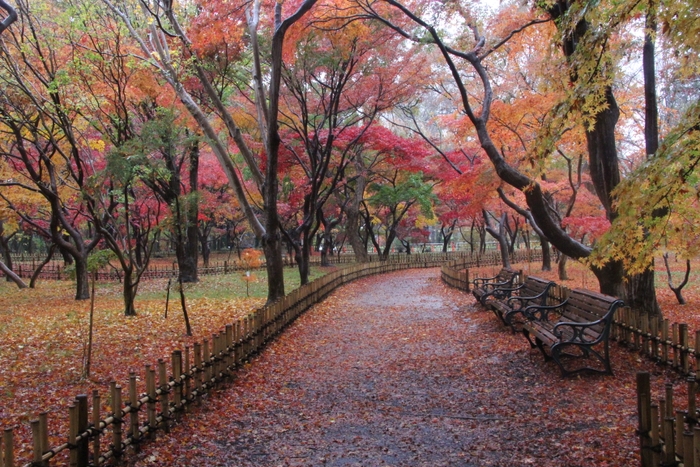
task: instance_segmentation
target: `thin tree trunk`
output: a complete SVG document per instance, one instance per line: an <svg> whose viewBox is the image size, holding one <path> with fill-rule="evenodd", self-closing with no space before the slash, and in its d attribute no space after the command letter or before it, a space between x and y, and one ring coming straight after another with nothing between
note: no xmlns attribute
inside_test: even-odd
<svg viewBox="0 0 700 467"><path fill-rule="evenodd" d="M10 278L20 289L27 288L27 284L16 274L3 263L5 262L0 261L0 270Z"/></svg>
<svg viewBox="0 0 700 467"><path fill-rule="evenodd" d="M668 280L667 282L669 287L674 293L680 305L685 305L686 302L682 294L682 289L688 282L691 269L691 265L690 260L686 260L686 269L683 281L679 285L674 288L672 278L670 267L668 261L668 255L666 252L663 256L665 266L667 273Z"/></svg>
<svg viewBox="0 0 700 467"><path fill-rule="evenodd" d="M31 277L29 287L31 288L35 288L36 281L37 281L40 274L43 269L51 260L56 249L56 245L52 244L44 261L36 268Z"/></svg>

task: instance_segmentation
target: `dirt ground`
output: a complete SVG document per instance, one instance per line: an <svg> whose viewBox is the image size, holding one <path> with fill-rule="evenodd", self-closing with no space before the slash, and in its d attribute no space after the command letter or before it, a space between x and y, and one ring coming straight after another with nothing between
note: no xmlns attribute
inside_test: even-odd
<svg viewBox="0 0 700 467"><path fill-rule="evenodd" d="M311 309L239 373L236 382L210 396L203 407L183 416L170 433L144 445L140 453L131 457L131 467L154 466L510 466L575 467L637 465L635 373L650 366L631 351L612 345L615 377L590 375L562 379L557 365L544 362L537 350L530 348L525 339L506 330L491 313L476 307L471 296L442 285L438 270L412 270L363 279L342 288Z"/></svg>

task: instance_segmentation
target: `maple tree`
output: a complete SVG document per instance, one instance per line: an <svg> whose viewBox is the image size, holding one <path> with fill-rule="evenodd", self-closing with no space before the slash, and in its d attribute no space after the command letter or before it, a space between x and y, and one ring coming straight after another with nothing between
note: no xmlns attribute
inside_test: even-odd
<svg viewBox="0 0 700 467"><path fill-rule="evenodd" d="M15 205L5 196L5 201L27 224L57 245L61 253L70 257L74 264L76 275L76 299L89 299L87 257L100 240L99 235L92 235L82 228L87 219L85 201L78 195L92 172L92 154L82 143L81 122L76 97L80 95L64 59L67 52L61 41L60 22L65 19L58 10L49 6L45 9L40 6L36 11L23 4L18 16L22 28L11 29L3 37L0 75L5 91L0 99L0 153L15 172L15 177L2 185L20 187L44 198L44 207ZM34 217L38 212L43 217Z"/></svg>
<svg viewBox="0 0 700 467"><path fill-rule="evenodd" d="M499 39L488 41L481 24L474 13L463 5L453 6L451 12L457 14L471 37L463 36L456 40L454 36L422 19L420 4L413 2L405 4L390 0L380 3L358 2L364 16L379 20L409 40L422 40L436 45L450 71L458 92L458 101L473 127L482 147L501 179L523 193L528 207L539 228L560 251L575 258L591 260L592 247L572 237L549 211L545 188L530 174L513 164L498 147L487 124L490 120L495 96L491 78L485 67L485 61L492 58L524 30L553 21L557 30L550 30L551 42L562 51L559 68L563 71L553 76L566 77L567 89L556 102L543 125L531 161L537 165L553 153L556 144L572 125L583 124L591 183L609 221L618 218L617 206L613 202L613 189L620 181L615 129L620 113L612 88L620 49L608 50L618 45L619 27L634 18L636 3L603 4L592 10L584 9L580 3L562 1L548 4L545 10L521 10L522 15L513 23L507 23L507 31ZM625 297L636 310L658 313L654 292L652 271L648 268L637 273L628 267L628 279L625 286L623 261L609 252L588 262L599 279L601 291ZM474 72L472 81L460 69L464 62ZM465 40L472 44L465 48Z"/></svg>
<svg viewBox="0 0 700 467"><path fill-rule="evenodd" d="M282 66L282 55L287 31L314 6L316 0L305 0L283 19L283 3L272 5L273 12L267 19L272 22L267 79L263 75L262 60L258 37L263 5L257 0L253 4L232 9L224 2L204 2L194 19L189 17L190 10L177 8L171 3L144 3L143 17L126 2L114 2L103 0L104 4L125 23L147 58L147 63L155 68L176 94L196 122L218 160L255 235L261 239L266 258L269 300L272 301L284 295L284 283L277 201L278 185L278 162L280 141L278 119ZM235 37L228 32L235 31L239 38L242 31L239 25L245 21L251 42L253 95L258 117L256 130L266 161L261 164L262 154L255 154L250 142L245 139L241 129L241 119L236 119L224 96L217 91L215 81L218 75L209 73L206 58L229 62L228 54L237 54L237 47L220 48L222 54L206 55L212 51L201 41L194 43L193 39L206 39L213 30L226 35L226 40L213 34L219 40L218 44L235 44ZM242 174L231 156L227 136L235 145L249 176L253 180L258 195L262 198L264 214L256 212L245 189ZM207 105L227 132L218 133L202 105ZM191 37L183 21L200 20L202 25ZM195 82L204 102L200 105L191 91ZM177 39L178 51L172 50L168 36ZM231 15L216 15L219 7L229 11ZM213 28L207 33L203 33L202 27Z"/></svg>
<svg viewBox="0 0 700 467"><path fill-rule="evenodd" d="M297 205L289 215L296 217L293 222L286 222L285 232L293 248L303 284L308 281L309 261L313 238L324 221L323 207L333 195L350 163L356 146L370 128L377 124L377 115L406 100L421 77L415 68L408 68L411 50L401 51L397 38L369 24L357 23L346 25L334 18L336 4L319 7L304 19L304 34L288 45L288 56L282 76L284 84L281 126L289 129L283 135L290 176L285 180L303 193L294 193Z"/></svg>

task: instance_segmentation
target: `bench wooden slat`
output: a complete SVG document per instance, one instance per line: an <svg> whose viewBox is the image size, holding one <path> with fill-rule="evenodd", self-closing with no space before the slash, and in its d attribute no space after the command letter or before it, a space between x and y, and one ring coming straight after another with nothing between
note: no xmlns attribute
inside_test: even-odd
<svg viewBox="0 0 700 467"><path fill-rule="evenodd" d="M505 298L498 297L488 303L492 310L501 321L515 331L515 323L514 319L520 310L534 304L541 305L546 304L549 289L554 285L554 282L543 279L533 276L528 276L520 286L511 290L509 294L504 294Z"/></svg>
<svg viewBox="0 0 700 467"><path fill-rule="evenodd" d="M566 301L561 307L557 316L547 312L551 307L532 306L523 312L529 319L523 324L522 332L533 346L538 347L546 359L552 359L558 364L564 375L585 371L591 371L612 374L609 356L609 334L615 310L624 304L621 300L595 292L581 289L573 289ZM564 366L562 359L579 358L587 360L592 357L604 366L602 370L591 366L584 366L572 371Z"/></svg>
<svg viewBox="0 0 700 467"><path fill-rule="evenodd" d="M488 278L475 278L472 282L473 285L472 292L477 301L478 301L483 305L485 305L485 300L499 288L512 288L520 273L510 268L502 268L496 276Z"/></svg>

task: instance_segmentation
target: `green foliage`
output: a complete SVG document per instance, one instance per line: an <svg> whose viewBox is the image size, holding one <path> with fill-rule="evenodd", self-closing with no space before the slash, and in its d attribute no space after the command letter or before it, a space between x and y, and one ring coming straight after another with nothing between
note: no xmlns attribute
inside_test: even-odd
<svg viewBox="0 0 700 467"><path fill-rule="evenodd" d="M400 209L402 205L409 203L418 205L424 217L431 219L433 218L432 205L437 198L433 191L433 186L424 181L422 172L409 175L406 179L394 184L379 184L375 183L371 184L369 188L373 193L369 199L370 205L376 208L384 206L389 207L396 207Z"/></svg>
<svg viewBox="0 0 700 467"><path fill-rule="evenodd" d="M112 250L106 249L104 250L93 250L88 257L88 270L91 272L99 271L101 269L105 267L109 264L111 260L116 258L115 254Z"/></svg>
<svg viewBox="0 0 700 467"><path fill-rule="evenodd" d="M700 233L697 227L700 223L700 102L695 102L679 125L666 137L657 154L649 159L618 186L614 193L617 200L618 218L596 248L594 261L601 263L607 257L623 260L632 272L643 270L661 250L674 251L681 258L692 258L700 254Z"/></svg>

